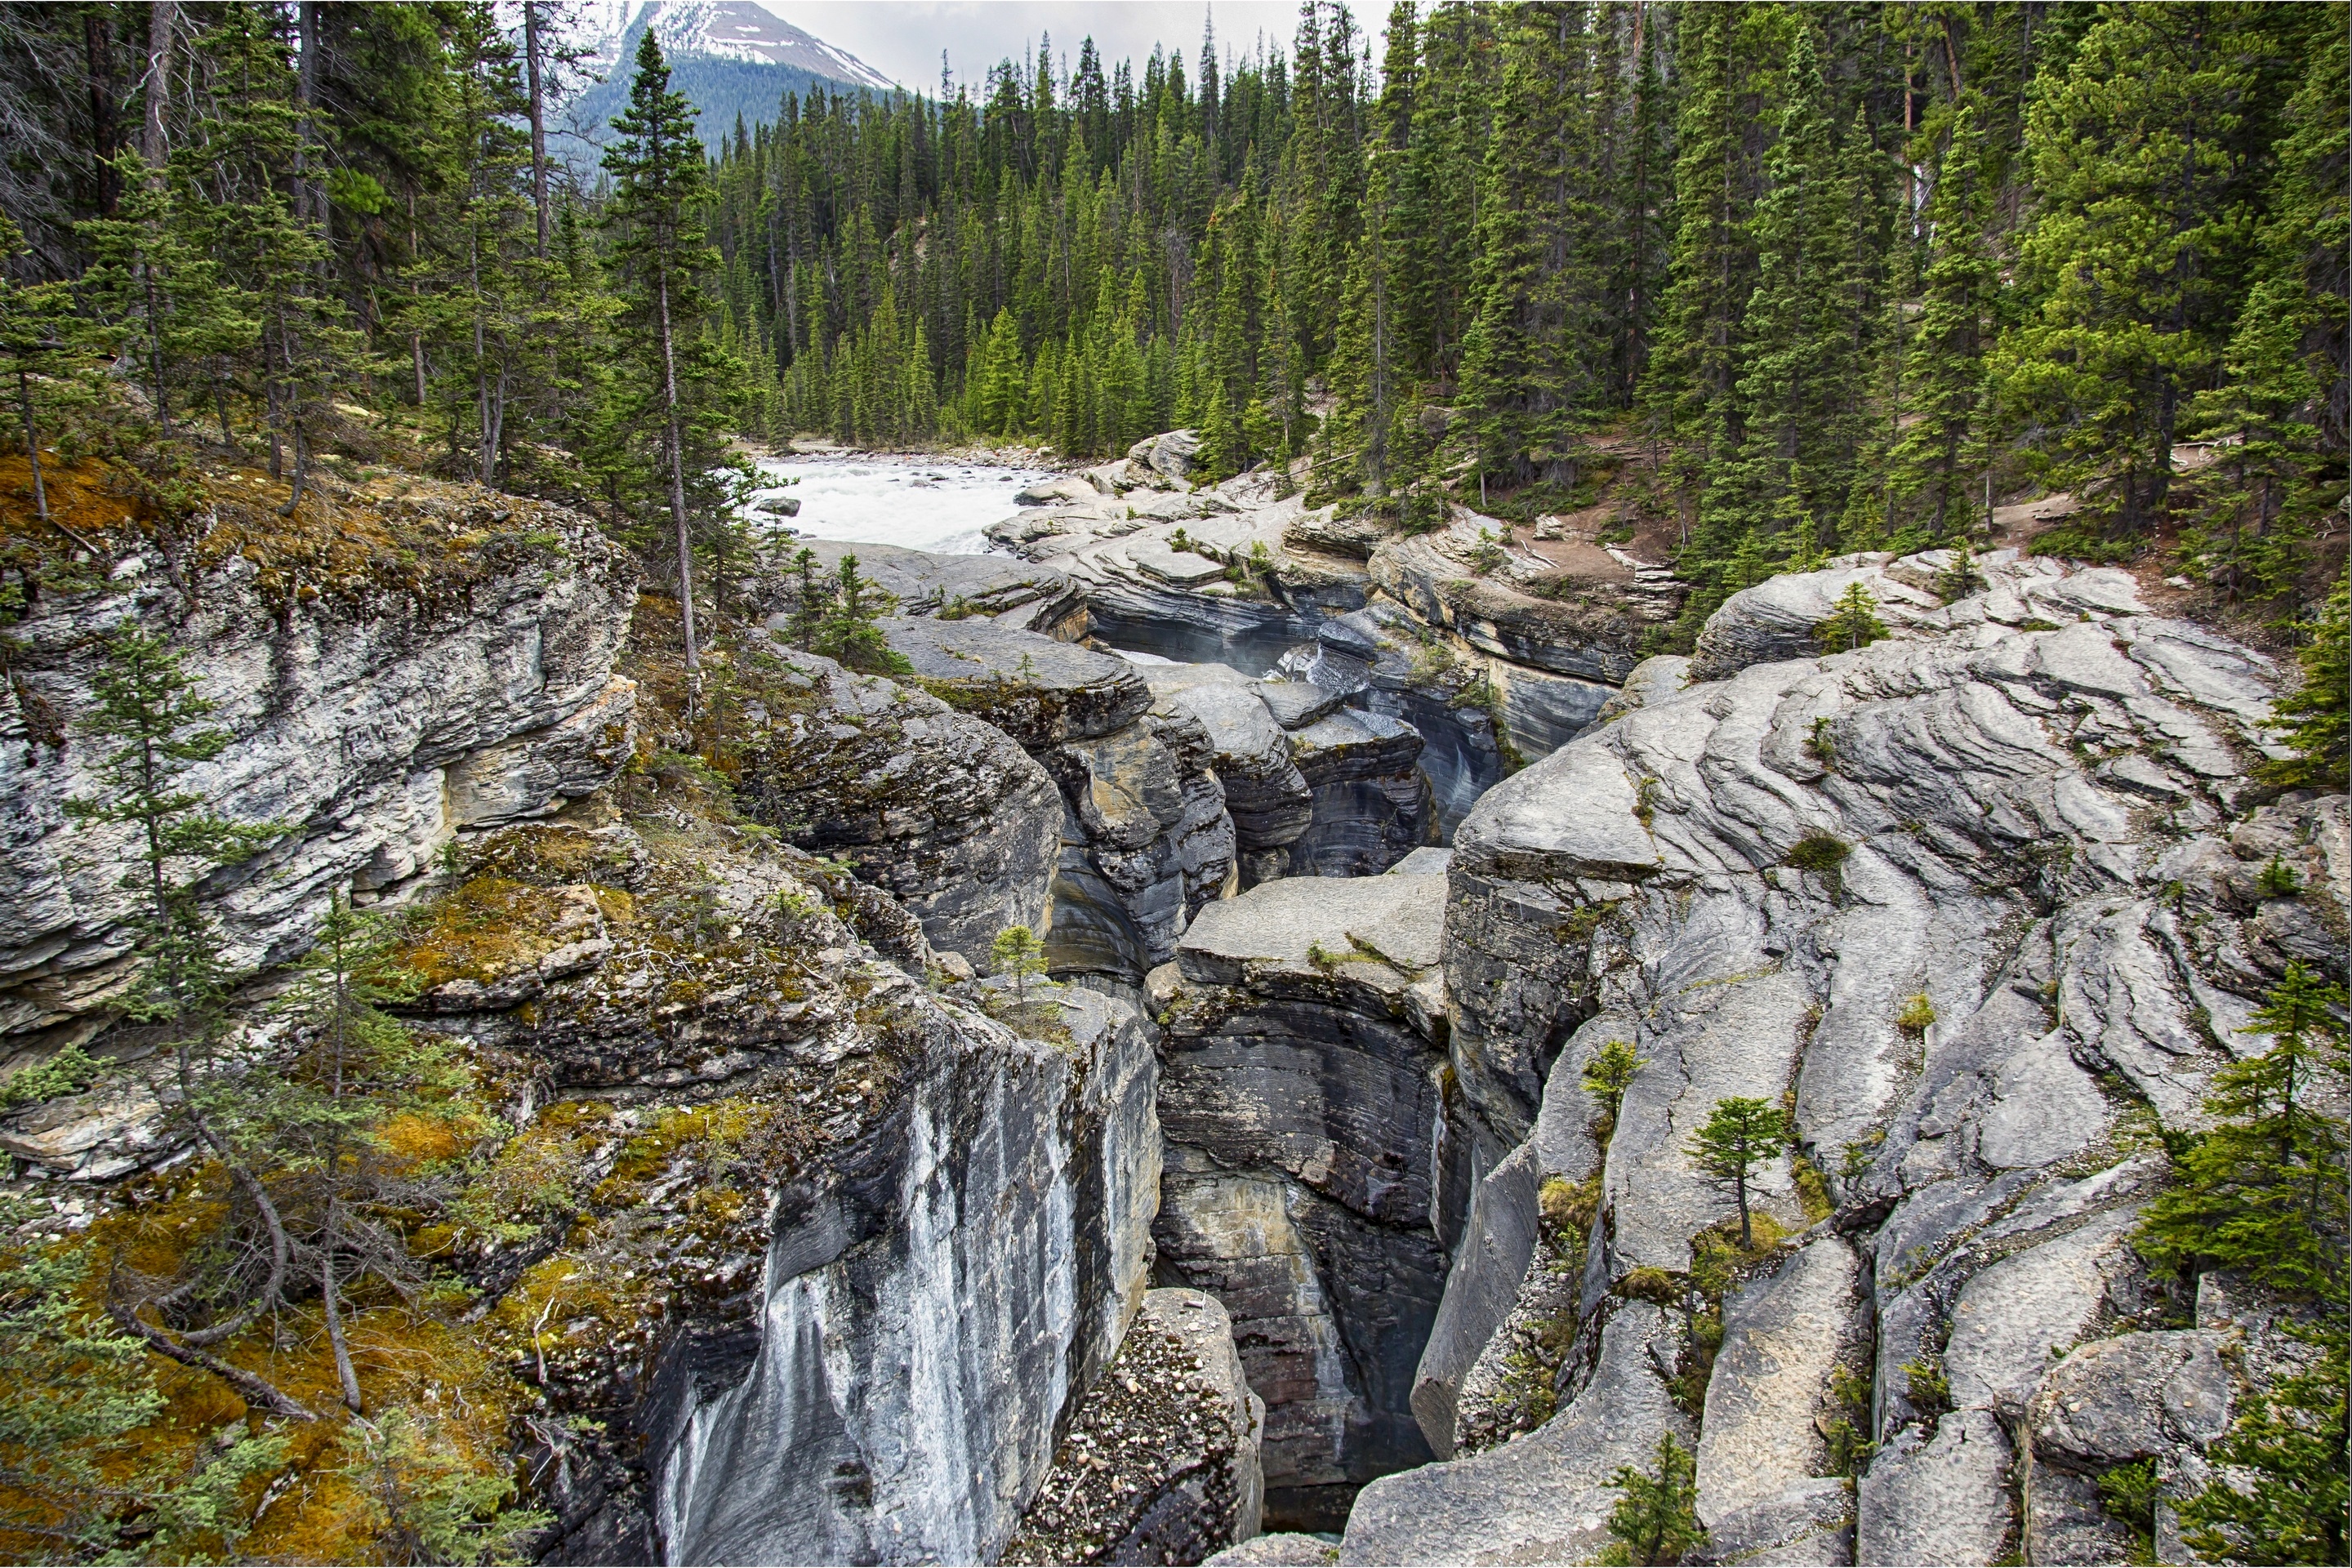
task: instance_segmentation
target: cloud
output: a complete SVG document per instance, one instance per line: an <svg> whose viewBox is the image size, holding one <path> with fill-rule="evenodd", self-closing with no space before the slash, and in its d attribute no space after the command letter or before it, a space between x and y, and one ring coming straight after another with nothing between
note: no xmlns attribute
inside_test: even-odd
<svg viewBox="0 0 2352 1568"><path fill-rule="evenodd" d="M1126 0L1126 4L1068 0L764 0L773 13L868 63L909 88L937 92L943 49L956 82L977 94L989 68L1006 57L1033 59L1041 38L1050 37L1054 54L1075 63L1081 40L1091 35L1108 67L1125 58L1139 67L1157 43L1185 56L1188 79L1198 58L1204 19L1213 21L1221 59L1255 51L1261 42L1286 52L1297 27L1298 6L1290 0L1225 0L1212 6L1192 0ZM1358 0L1349 0L1360 26L1380 24Z"/></svg>

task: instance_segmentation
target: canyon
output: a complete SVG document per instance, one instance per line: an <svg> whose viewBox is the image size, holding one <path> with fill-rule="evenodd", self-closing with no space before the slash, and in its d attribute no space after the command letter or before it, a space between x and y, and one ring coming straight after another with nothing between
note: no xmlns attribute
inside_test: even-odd
<svg viewBox="0 0 2352 1568"><path fill-rule="evenodd" d="M488 1326L562 1317L568 1349L483 1331L573 1436L530 1427L550 1522L530 1543L541 1562L1588 1561L1606 1547L1619 1479L1671 1437L1693 1454L1703 1562L2111 1562L2135 1547L2096 1483L2119 1464L2155 1463L2154 1551L2187 1562L2177 1508L2214 1475L2206 1450L2249 1399L2302 1363L2292 1310L2225 1276L2161 1277L2130 1246L2221 1069L2266 1048L2254 1010L2291 962L2342 980L2352 837L2345 795L2259 784L2287 673L2266 656L2149 607L2132 575L2007 551L1852 554L1732 595L1685 656L1643 654L1681 601L1670 571L1566 518L1514 529L1465 509L1422 534L1310 506L1274 472L1196 485L1195 438L1171 431L1110 463L1028 481L980 555L808 540L826 573L849 553L896 601L878 626L897 673L863 673L793 646L793 538L769 552L712 708L727 730L726 812L698 815L642 781L690 738L633 638L636 568L585 523L551 507L466 559L463 595L269 600L243 556L215 567L195 604L134 562L26 616L17 681L68 719L87 701L98 631L130 620L186 649L228 739L187 783L226 815L286 826L268 852L202 889L242 966L283 964L310 940L330 887L420 911L406 941L435 983L401 1008L411 1025L499 1061L512 1132L593 1173L563 1225L467 1258ZM63 809L91 786L77 746L44 749L20 697L0 760L14 850L0 902L0 995L13 1066L101 1037L133 946L127 903ZM173 1159L158 1096L120 1080L0 1119L0 1148L57 1190L90 1191ZM1794 1139L1752 1179L1756 1244L1731 1247L1734 1202L1686 1152L1711 1107L1739 1095L1785 1107ZM1816 634L1859 587L1885 635L1835 653ZM478 533L482 493L451 485L403 505ZM1037 931L1045 975L993 974L1000 931ZM465 899L493 900L501 944L443 934ZM1585 1069L1614 1042L1640 1064L1610 1106Z"/></svg>

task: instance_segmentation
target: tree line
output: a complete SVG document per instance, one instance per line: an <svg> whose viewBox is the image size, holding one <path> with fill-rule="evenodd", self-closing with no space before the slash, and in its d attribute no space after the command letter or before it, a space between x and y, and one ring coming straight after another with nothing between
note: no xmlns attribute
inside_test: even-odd
<svg viewBox="0 0 2352 1568"><path fill-rule="evenodd" d="M1671 5L1650 0L1393 6L1380 51L1333 0L1306 0L1287 49L1157 51L1140 66L1052 47L940 93L788 95L774 123L713 134L643 47L612 152L584 179L548 153L546 129L567 72L546 0L503 19L489 5L162 4L18 6L0 14L0 205L11 225L0 308L26 445L122 449L167 484L178 451L251 446L299 493L311 453L363 409L413 420L445 472L592 503L660 569L734 570L728 437L817 431L868 446L1001 437L1100 455L1175 425L1201 427L1211 474L1298 463L1309 498L1432 527L1458 501L1515 521L1581 505L1636 452L1664 466L1645 502L1679 528L1687 636L1728 592L1839 551L1969 539L2002 495L2067 489L2084 504L2049 547L2116 559L2160 538L2231 603L2293 612L2320 540L2340 552L2346 457L2347 7L2229 4ZM98 356L140 395L147 427L129 434L75 380Z"/></svg>
<svg viewBox="0 0 2352 1568"><path fill-rule="evenodd" d="M2342 5L1747 5L1399 3L1377 67L1344 8L1307 0L1289 53L1167 55L1107 71L1093 49L999 65L978 95L789 99L778 122L720 139L713 222L728 340L763 366L765 425L873 444L998 434L1100 455L1176 423L1203 428L1213 474L1309 457L1309 493L1430 526L1450 499L1517 517L1578 505L1634 441L1664 457L1694 595L1684 635L1729 591L1848 548L1913 548L1980 534L1997 498L2032 488L2071 490L2084 507L2053 543L2072 555L2116 560L2160 535L2232 603L2292 604L2321 537L2341 541L2346 446L2347 15Z"/></svg>

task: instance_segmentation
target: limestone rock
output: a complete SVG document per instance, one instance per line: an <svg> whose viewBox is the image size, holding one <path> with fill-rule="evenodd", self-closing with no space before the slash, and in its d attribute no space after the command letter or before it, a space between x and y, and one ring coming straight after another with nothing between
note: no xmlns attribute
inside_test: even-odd
<svg viewBox="0 0 2352 1568"><path fill-rule="evenodd" d="M612 779L634 746L635 685L614 672L635 599L636 564L583 519L563 510L419 480L410 499L351 498L348 504L431 532L440 556L385 579L331 579L305 595L241 553L196 571L184 601L159 572L120 576L96 593L42 595L11 632L16 699L0 728L0 811L9 825L0 867L0 1031L19 1041L86 1037L102 1023L128 971L134 896L118 884L132 827L69 822L64 802L96 793L92 746L44 742L26 705L39 701L60 735L84 717L112 628L131 624L169 638L227 741L215 756L190 767L179 784L230 820L283 827L255 859L207 878L200 891L233 970L283 962L306 946L333 889L352 888L363 901L407 897L454 835L554 812Z"/></svg>
<svg viewBox="0 0 2352 1568"><path fill-rule="evenodd" d="M2189 1341L2147 1334L2173 1311L2127 1242L2164 1170L2122 1132L2116 1096L2140 1100L2171 1131L2197 1130L2218 1068L2266 1048L2251 1012L2289 959L2344 973L2316 934L2344 929L2345 797L2308 794L2252 805L2246 770L2276 742L2262 726L2277 672L2260 656L2204 630L2147 614L2126 575L1999 553L1978 558L1979 584L1948 600L1952 556L1853 557L1734 596L1710 623L1688 686L1659 665L1606 722L1489 790L1454 832L1444 940L1447 1066L1436 1226L1461 1241L1423 1403L1438 1436L1445 1384L1493 1315L1484 1252L1538 1169L1562 1068L1614 1037L1642 1058L1599 1170L1599 1203L1574 1302L1556 1287L1567 1258L1529 1271L1461 1384L1483 1402L1495 1359L1525 1344L1528 1310L1583 1318L1580 1342L1693 1266L1695 1237L1730 1219L1729 1196L1692 1167L1687 1133L1726 1096L1789 1095L1804 1166L1773 1162L1750 1184L1764 1236L1801 1238L1745 1264L1727 1294L1698 1466L1712 1560L1991 1563L2012 1552L2077 1562L2116 1548L2095 1502L2095 1473L2162 1436L2168 1487L2189 1486L2196 1432L2225 1417ZM1589 1406L1581 1350L1559 1366L1560 1415L1493 1449L1375 1484L1360 1499L1349 1550L1391 1558L1469 1553L1385 1533L1411 1516L1545 1511L1551 1480L1522 1472L1508 1491L1484 1479ZM1810 631L1853 583L1872 592L1892 635L1859 650L1823 655ZM1390 655L1371 613L1326 625L1315 668L1368 673ZM1822 1439L1842 1420L1877 1447L1845 1508ZM1862 1373L1860 1301L1877 1318L1866 1415L1832 1381ZM2275 856L2298 884L2294 897L2265 898L2256 879ZM1670 1313L1660 1366L1691 1353ZM2179 1415L2160 1405L2179 1366ZM1675 1427L1643 1416L1642 1442Z"/></svg>
<svg viewBox="0 0 2352 1568"><path fill-rule="evenodd" d="M1202 1560L1213 1568L1327 1568L1339 1561L1339 1542L1324 1536L1295 1533L1276 1533L1259 1536Z"/></svg>
<svg viewBox="0 0 2352 1568"><path fill-rule="evenodd" d="M740 742L746 755L738 794L747 811L805 848L841 856L919 919L932 944L983 965L995 934L1009 924L1045 925L1062 813L1053 782L1043 768L1002 731L922 692L881 678L856 675L816 655L782 654L803 685L776 693L778 708L753 721Z"/></svg>
<svg viewBox="0 0 2352 1568"><path fill-rule="evenodd" d="M1658 1434L1672 1431L1687 1447L1690 1425L1674 1406L1658 1371L1661 1357L1670 1365L1675 1331L1664 1311L1645 1302L1631 1302L1590 1329L1591 1364L1588 1377L1559 1415L1535 1433L1478 1454L1386 1477L1363 1489L1349 1519L1339 1557L1342 1563L1448 1563L1467 1564L1583 1562L1609 1541L1605 1522L1619 1496L1607 1479L1619 1467L1653 1465Z"/></svg>
<svg viewBox="0 0 2352 1568"><path fill-rule="evenodd" d="M1431 837L1433 811L1429 786L1417 763L1423 748L1421 734L1407 722L1375 712L1342 709L1293 731L1289 744L1299 773L1313 795L1313 825L1291 847L1292 873L1325 877L1370 876L1384 871Z"/></svg>
<svg viewBox="0 0 2352 1568"><path fill-rule="evenodd" d="M1066 574L1047 566L1001 554L945 554L878 544L797 538L769 560L767 573L756 588L772 629L787 629L797 603L797 576L790 559L802 548L812 552L818 578L833 576L843 555L856 555L859 572L893 597L899 616L980 620L1013 630L1035 632L1064 640L1075 640L1087 630L1084 594Z"/></svg>
<svg viewBox="0 0 2352 1568"><path fill-rule="evenodd" d="M1725 1303L1722 1342L1707 1386L1697 1461L1697 1512L1712 1532L1721 1521L1792 1493L1811 1495L1828 1465L1817 1422L1827 1408L1825 1392L1850 1343L1857 1338L1859 1263L1850 1244L1833 1235L1801 1248L1770 1275L1746 1287Z"/></svg>
<svg viewBox="0 0 2352 1568"><path fill-rule="evenodd" d="M1410 1408L1412 1373L1440 1294L1444 1258L1430 1227L1438 1050L1410 1021L1409 995L1435 965L1444 888L1437 877L1278 879L1205 908L1184 936L1176 963L1151 974L1152 1005L1165 1021L1161 1114L1169 1143L1157 1237L1162 1273L1218 1295L1231 1311L1251 1384L1266 1401L1267 1519L1282 1528L1335 1528L1360 1482L1429 1456Z"/></svg>
<svg viewBox="0 0 2352 1568"><path fill-rule="evenodd" d="M916 679L959 708L994 725L1032 751L1063 742L1100 738L1131 725L1150 704L1150 691L1133 667L1118 658L981 620L925 618L887 619L879 625L892 649L910 660Z"/></svg>

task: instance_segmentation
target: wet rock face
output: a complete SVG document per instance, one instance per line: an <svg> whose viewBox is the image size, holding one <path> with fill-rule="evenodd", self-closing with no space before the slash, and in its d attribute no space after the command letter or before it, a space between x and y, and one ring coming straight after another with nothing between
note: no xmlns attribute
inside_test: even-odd
<svg viewBox="0 0 2352 1568"><path fill-rule="evenodd" d="M491 540L469 552L463 594L325 584L328 593L265 587L253 562L234 553L192 583L193 605L142 560L123 563L103 593L42 596L10 633L23 649L10 659L18 691L0 752L0 797L10 827L0 880L0 1058L91 1035L128 973L133 895L118 885L133 828L68 823L63 803L99 792L90 766L102 748L68 736L88 710L110 631L132 624L171 641L228 742L180 783L234 821L282 824L286 832L253 860L209 879L201 891L235 968L285 961L306 945L333 888L352 887L362 900L402 897L458 832L548 814L611 780L634 744L635 686L614 671L635 598L637 569L627 554L572 512L500 499L495 518L467 487L426 487L450 533ZM27 731L36 700L45 718Z"/></svg>
<svg viewBox="0 0 2352 1568"><path fill-rule="evenodd" d="M1129 1163L1153 1142L1151 1058L1146 1031L1119 1003L1074 991L1060 1001L1075 1047L998 1038L990 1048L938 1051L910 1071L902 1108L838 1163L780 1195L754 1352L744 1366L740 1340L679 1344L659 1371L648 1423L659 1537L667 1562L989 1561L1001 1551L1049 1465L1056 1418L1109 1358L1145 1282L1143 1222L1156 1201L1156 1172Z"/></svg>
<svg viewBox="0 0 2352 1568"><path fill-rule="evenodd" d="M2189 1476L2220 1416L2195 1337L2156 1331L2176 1318L2127 1243L2165 1169L2128 1136L2126 1116L2192 1130L2218 1068L2268 1047L2250 1015L2291 957L2344 973L2315 938L2346 919L2345 796L2298 793L2256 809L2246 770L2274 742L2262 725L2277 674L2258 654L2140 608L2127 577L1997 554L1976 562L1987 584L1947 604L1931 590L1948 559L1860 557L1734 596L1709 624L1688 687L1662 665L1608 724L1490 790L1455 834L1444 936L1451 1058L1485 1215L1457 1247L1440 1360L1424 1366L1434 1414L1515 1251L1521 1162L1599 1184L1557 1415L1530 1436L1366 1489L1349 1524L1352 1560L1482 1560L1588 1550L1570 1520L1536 1529L1557 1495L1591 1496L1617 1458L1567 1447L1569 1433L1607 1432L1646 1458L1660 1432L1690 1433L1659 1374L1697 1365L1678 1311L1665 1316L1656 1362L1612 1360L1609 1339L1654 1294L1688 1300L1698 1237L1731 1215L1730 1195L1696 1171L1684 1144L1722 1098L1787 1099L1810 1172L1776 1161L1750 1186L1769 1244L1725 1289L1696 1454L1709 1560L1867 1561L2113 1560L2091 1474L2160 1441L2168 1475ZM1541 1152L1564 1081L1612 1037L1642 1058L1603 1159ZM1853 581L1880 594L1888 639L1830 657L1796 643ZM1841 1426L1876 1447L1850 1497L1824 1436ZM2302 884L2293 898L2267 897L2252 879L2276 855ZM1565 1310L1531 1268L1517 1298Z"/></svg>
<svg viewBox="0 0 2352 1568"><path fill-rule="evenodd" d="M1157 1237L1160 1275L1215 1293L1232 1313L1250 1383L1268 1405L1265 1455L1268 1521L1284 1528L1333 1529L1361 1482L1428 1457L1410 1408L1412 1373L1435 1309L1444 1258L1432 1228L1432 1138L1438 1103L1433 974L1444 883L1432 875L1276 880L1204 910L1184 939L1177 963L1151 975L1153 1004L1166 1021L1160 1113L1170 1143Z"/></svg>
<svg viewBox="0 0 2352 1568"><path fill-rule="evenodd" d="M1144 1290L1160 1166L1151 1036L1133 1009L1108 996L1048 986L1024 1008L970 980L952 984L913 919L841 868L754 833L678 816L657 837L553 826L509 829L481 845L468 879L404 932L399 960L433 984L411 1006L417 1026L460 1037L514 1084L515 1158L530 1170L567 1172L568 1208L519 1240L489 1232L451 1259L485 1292L487 1347L527 1362L562 1451L526 1455L560 1519L535 1551L550 1562L982 1561L1000 1549L1047 1465L1066 1405L1101 1374ZM562 1304L554 1346L534 1337Z"/></svg>
<svg viewBox="0 0 2352 1568"><path fill-rule="evenodd" d="M1193 1563L1257 1534L1264 1489L1258 1456L1265 1405L1245 1381L1227 1312L1216 1298L1192 1289L1149 1290L1114 1359L1074 1413L1050 1470L1000 1561L1009 1563Z"/></svg>
<svg viewBox="0 0 2352 1568"><path fill-rule="evenodd" d="M840 856L919 920L932 945L983 965L995 933L1012 924L1042 925L1058 847L1061 810L1052 779L998 728L955 711L929 693L882 678L856 675L824 658L778 647L779 671L742 718L739 741L744 759L737 791L746 811L806 849Z"/></svg>

